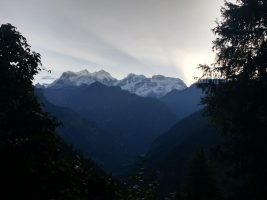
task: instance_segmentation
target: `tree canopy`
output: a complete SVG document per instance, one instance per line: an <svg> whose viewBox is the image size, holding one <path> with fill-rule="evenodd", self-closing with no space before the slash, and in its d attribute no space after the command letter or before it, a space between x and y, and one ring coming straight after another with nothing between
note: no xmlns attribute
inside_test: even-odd
<svg viewBox="0 0 267 200"><path fill-rule="evenodd" d="M220 155L222 159L228 167L229 173L238 180L233 194L235 199L266 199L267 195L265 184L265 179L267 176L267 162L265 158L267 154L267 149L265 143L267 139L266 131L267 129L267 26L267 1L263 0L239 0L235 3L227 2L221 10L222 16L222 20L217 23L217 27L213 30L217 37L213 44L213 48L216 53L216 61L212 66L200 65L204 72L203 79L205 79L200 86L204 89L206 96L201 102L206 105L206 112L215 126L220 130L225 140L225 144L220 147Z"/></svg>
<svg viewBox="0 0 267 200"><path fill-rule="evenodd" d="M15 27L10 24L3 24L0 28L0 90L1 94L0 103L0 156L1 160L0 171L1 186L0 187L0 198L3 199L96 199L113 199L115 194L115 190L111 179L93 165L83 160L80 156L73 152L65 145L61 141L55 134L55 129L59 123L56 120L43 110L34 94L34 88L32 84L35 75L41 68L41 59L40 54L32 51L25 38L19 33Z"/></svg>

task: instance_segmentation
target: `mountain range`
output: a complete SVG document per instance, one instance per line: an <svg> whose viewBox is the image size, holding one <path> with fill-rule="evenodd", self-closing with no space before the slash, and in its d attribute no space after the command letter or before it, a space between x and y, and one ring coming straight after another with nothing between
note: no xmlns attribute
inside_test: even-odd
<svg viewBox="0 0 267 200"><path fill-rule="evenodd" d="M124 90L117 86L108 86L98 82L95 82L90 85L68 86L59 88L49 87L43 89L44 96L53 104L57 106L69 108L87 120L95 123L99 127L108 135L113 137L114 139L109 142L120 149L120 153L112 150L108 152L112 154L113 163L103 166L109 170L114 171L115 169L131 163L135 160L138 155L146 153L153 140L163 132L171 127L177 120L176 115L170 111L166 105L157 98L145 97L141 97ZM105 159L102 163L106 163Z"/></svg>
<svg viewBox="0 0 267 200"><path fill-rule="evenodd" d="M57 79L47 87L55 88L59 88L69 86L80 86L84 84L89 85L95 82L99 82L105 85L110 86L118 86L122 89L143 97L162 97L174 89L179 90L184 90L187 86L181 79L177 78L166 77L161 75L156 75L148 78L143 75L130 74L126 77L121 80L118 80L110 75L109 73L103 70L96 72L91 73L86 70L83 70L79 72L70 72L72 71L65 72Z"/></svg>
<svg viewBox="0 0 267 200"><path fill-rule="evenodd" d="M45 105L44 109L58 118L64 125L58 129L59 135L66 141L88 158L91 158L108 172L122 176L126 175L133 169L139 155L145 155L145 172L148 179L154 181L155 177L164 191L172 192L183 177L188 161L198 148L209 148L218 143L218 138L202 114L203 107L200 103L203 94L196 84L187 87L175 79L158 75L148 79L142 75L129 74L126 78L119 81L103 70L95 73L90 73L86 70L77 73L71 72L64 72L61 77L47 87L36 85L42 92L41 98ZM169 186L164 188L164 184ZM164 90L160 91L161 86Z"/></svg>

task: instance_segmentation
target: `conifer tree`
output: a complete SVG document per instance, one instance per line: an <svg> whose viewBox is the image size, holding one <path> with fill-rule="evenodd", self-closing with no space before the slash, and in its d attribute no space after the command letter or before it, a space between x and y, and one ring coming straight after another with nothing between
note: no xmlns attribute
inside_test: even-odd
<svg viewBox="0 0 267 200"><path fill-rule="evenodd" d="M266 132L267 128L267 42L267 1L263 0L239 0L234 3L226 2L224 6L221 10L222 15L222 19L214 30L217 38L214 42L213 48L217 55L215 63L211 66L204 65L200 66L204 72L203 79L208 80L199 85L206 91L206 96L202 101L206 106L206 112L215 126L219 129L226 143L220 147L220 156L228 168L229 174L236 179L236 186L233 192L233 199L249 199L260 200L267 199L266 181L267 173L267 145L266 147L267 136Z"/></svg>

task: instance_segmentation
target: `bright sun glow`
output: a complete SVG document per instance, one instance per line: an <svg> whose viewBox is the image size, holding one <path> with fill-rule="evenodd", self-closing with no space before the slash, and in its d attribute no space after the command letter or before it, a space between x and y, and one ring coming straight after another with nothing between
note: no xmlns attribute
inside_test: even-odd
<svg viewBox="0 0 267 200"><path fill-rule="evenodd" d="M198 69L199 64L207 64L209 65L213 63L214 61L215 56L212 52L200 53L196 53L176 51L175 56L176 54L175 64L176 62L177 67L181 67L182 65L184 80L188 86L195 82L195 77L200 77L202 74L201 70Z"/></svg>

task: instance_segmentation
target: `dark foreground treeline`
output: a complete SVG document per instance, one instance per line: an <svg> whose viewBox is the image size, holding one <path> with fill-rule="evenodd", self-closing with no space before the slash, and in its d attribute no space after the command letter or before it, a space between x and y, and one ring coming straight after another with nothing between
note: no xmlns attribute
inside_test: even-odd
<svg viewBox="0 0 267 200"><path fill-rule="evenodd" d="M220 162L217 168L220 172L215 176L213 174L213 181L209 178L208 167L203 168L205 158L199 154L191 163L185 183L177 194L177 199L220 199L247 200L245 199L263 200L267 198L266 182L267 174L267 149L265 144L267 140L267 41L267 1L263 0L240 0L235 3L225 3L225 5L221 10L222 16L222 20L213 31L218 38L213 42L213 49L216 53L216 58L215 62L212 66L202 65L200 67L203 71L203 79L207 81L201 81L199 85L207 95L201 100L205 107L205 113L222 137L223 143L216 148L213 152L214 158L213 163ZM202 162L201 167L197 167Z"/></svg>
<svg viewBox="0 0 267 200"><path fill-rule="evenodd" d="M31 51L26 39L10 24L0 26L0 89L1 93L0 104L0 155L1 159L0 172L0 179L1 183L0 196L1 199L114 199L116 190L113 181L93 164L84 160L75 153L58 138L55 133L55 128L60 124L47 113L43 112L34 94L34 89L32 84L33 76L40 70L39 66L41 66L40 55Z"/></svg>
<svg viewBox="0 0 267 200"><path fill-rule="evenodd" d="M204 110L207 117L222 137L222 143L211 151L198 150L187 168L185 177L180 182L175 193L167 195L169 199L188 200L218 200L222 199L237 200L263 200L267 199L266 181L267 175L267 149L266 145L267 137L267 20L267 2L262 0L241 0L236 3L226 3L222 11L222 20L213 31L218 36L214 43L214 49L217 54L215 62L212 66L202 65L203 77L206 81L200 81L199 85L207 95L201 100L205 106ZM91 199L152 200L163 198L162 192L157 183L146 177L146 162L140 158L140 164L131 180L127 184L122 181L115 181L112 177L107 175L92 162L84 159L61 141L55 134L55 130L60 124L54 117L43 111L41 106L34 94L33 78L41 69L41 58L38 53L32 52L25 38L10 23L0 26L0 156L1 160L0 169L0 199ZM163 157L164 161L171 167L173 160ZM165 179L165 188L168 184ZM174 130L169 130L171 135ZM160 159L156 155L154 159ZM153 158L153 154L149 155Z"/></svg>

